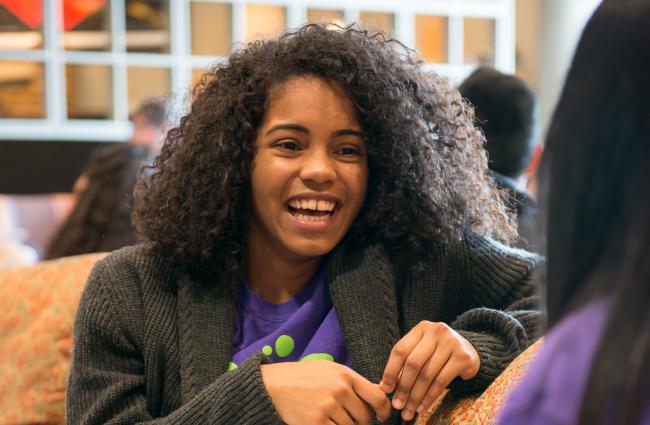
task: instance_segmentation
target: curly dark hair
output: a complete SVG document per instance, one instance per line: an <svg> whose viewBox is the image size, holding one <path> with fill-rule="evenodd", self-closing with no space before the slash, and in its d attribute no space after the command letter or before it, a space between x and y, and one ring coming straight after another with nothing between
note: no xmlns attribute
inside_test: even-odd
<svg viewBox="0 0 650 425"><path fill-rule="evenodd" d="M250 178L256 132L263 118L270 88L295 76L314 76L340 86L356 106L368 149L369 179L365 203L345 239L356 242L376 241L385 243L397 260L409 258L433 240L459 239L467 229L508 242L516 235L513 222L488 174L483 135L473 127L473 112L446 80L433 73L425 73L412 51L397 41L353 26L335 29L320 25L306 25L275 40L253 42L232 54L227 63L217 64L196 86L190 112L169 132L161 153L154 163L155 172L140 184L134 210L134 224L152 250L193 276L207 278L221 271L241 273L245 248L245 228L250 212Z"/></svg>
<svg viewBox="0 0 650 425"><path fill-rule="evenodd" d="M133 204L133 190L142 168L150 158L148 148L121 143L107 148L101 148L93 153L82 174L87 178L87 185L80 193L73 209L49 242L44 259L50 259L87 253L110 251L135 243L137 239L131 224L131 212Z"/></svg>

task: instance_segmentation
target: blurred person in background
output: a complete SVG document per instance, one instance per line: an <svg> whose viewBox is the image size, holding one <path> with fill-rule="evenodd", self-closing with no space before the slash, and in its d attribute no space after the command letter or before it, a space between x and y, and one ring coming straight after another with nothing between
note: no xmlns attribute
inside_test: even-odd
<svg viewBox="0 0 650 425"><path fill-rule="evenodd" d="M63 235L55 235L56 231L66 220L76 204L79 186L80 182L87 180L87 176L81 176L77 181L77 194L66 192L35 195L6 195L5 210L9 211L8 206L11 205L12 220L4 225L8 229L11 224L12 231L7 230L6 235L10 233L20 235L20 240L13 237L14 241L26 243L35 250L37 259L42 257L50 258L62 256L51 252L55 240L59 244ZM133 145L144 146L154 155L159 150L165 135L171 124L171 103L169 98L162 96L145 100L130 115L133 127L133 132L128 142ZM93 153L89 162L93 161ZM6 242L9 237L4 236ZM85 167L92 168L91 164Z"/></svg>
<svg viewBox="0 0 650 425"><path fill-rule="evenodd" d="M598 8L583 32L548 134L542 168L541 191L544 204L548 246L547 295L550 330L539 355L506 404L500 421L501 425L551 425L650 424L650 189L650 24L650 3L646 0L606 0Z"/></svg>
<svg viewBox="0 0 650 425"><path fill-rule="evenodd" d="M520 247L528 249L537 248L535 235L539 233L537 229L537 203L533 196L526 191L527 178L535 173L541 153L541 144L537 144L534 136L536 103L535 96L532 91L524 81L513 75L504 74L495 69L487 67L480 67L469 76L459 87L460 94L472 104L476 119L476 125L483 130L486 140L486 149L488 153L488 165L500 189L505 190L508 207L517 214L519 239L516 244Z"/></svg>
<svg viewBox="0 0 650 425"><path fill-rule="evenodd" d="M130 120L133 126L133 132L129 141L131 144L147 146L153 152L159 152L167 132L172 127L170 101L167 97L159 97L146 100L137 107L130 115Z"/></svg>
<svg viewBox="0 0 650 425"><path fill-rule="evenodd" d="M98 151L94 154L82 175L75 184L75 199L74 206L66 219L58 229L50 242L45 255L45 260L86 253L110 251L135 243L136 239L131 223L130 215L133 202L133 189L142 168L150 159L148 147L128 144L118 144Z"/></svg>

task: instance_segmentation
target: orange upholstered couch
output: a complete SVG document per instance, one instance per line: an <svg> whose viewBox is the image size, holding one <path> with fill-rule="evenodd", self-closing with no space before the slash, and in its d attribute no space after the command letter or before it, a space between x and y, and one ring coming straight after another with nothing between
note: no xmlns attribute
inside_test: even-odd
<svg viewBox="0 0 650 425"><path fill-rule="evenodd" d="M78 302L86 279L95 262L106 254L91 254L40 263L34 266L0 269L0 425L19 424L59 424L65 422L65 390L70 363L71 343L71 330ZM428 413L417 420L418 425L481 425L493 423L506 393L521 375L539 347L538 342L520 356L483 394L473 398L457 400L445 396L435 413Z"/></svg>

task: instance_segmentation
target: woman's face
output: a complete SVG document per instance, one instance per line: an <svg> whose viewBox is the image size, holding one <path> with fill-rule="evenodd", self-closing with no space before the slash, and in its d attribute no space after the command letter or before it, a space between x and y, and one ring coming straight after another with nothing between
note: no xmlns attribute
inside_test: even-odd
<svg viewBox="0 0 650 425"><path fill-rule="evenodd" d="M253 213L249 225L248 241L265 247L262 252L272 252L290 259L305 259L321 256L331 251L344 237L357 215L364 201L368 178L367 154L361 126L357 118L355 107L340 88L315 77L295 77L272 88L264 118L257 132L251 176Z"/></svg>

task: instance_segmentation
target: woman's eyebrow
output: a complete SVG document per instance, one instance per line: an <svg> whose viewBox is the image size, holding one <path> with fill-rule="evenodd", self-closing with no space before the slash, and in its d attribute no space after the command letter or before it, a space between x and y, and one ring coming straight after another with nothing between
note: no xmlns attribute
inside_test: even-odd
<svg viewBox="0 0 650 425"><path fill-rule="evenodd" d="M309 134L309 130L305 127L297 124L278 124L269 129L266 133L266 135L268 135L273 132L275 131L282 130L292 130L301 132L307 134Z"/></svg>
<svg viewBox="0 0 650 425"><path fill-rule="evenodd" d="M333 135L334 137L350 135L359 137L359 138L363 139L364 137L363 133L361 131L350 129L342 129L334 132Z"/></svg>
<svg viewBox="0 0 650 425"><path fill-rule="evenodd" d="M292 130L301 132L306 134L310 134L309 129L301 125L297 124L279 124L270 128L266 133L266 136L276 131L283 130ZM362 132L357 130L347 128L334 131L332 134L333 137L337 137L349 135L356 136L362 139L364 137Z"/></svg>

